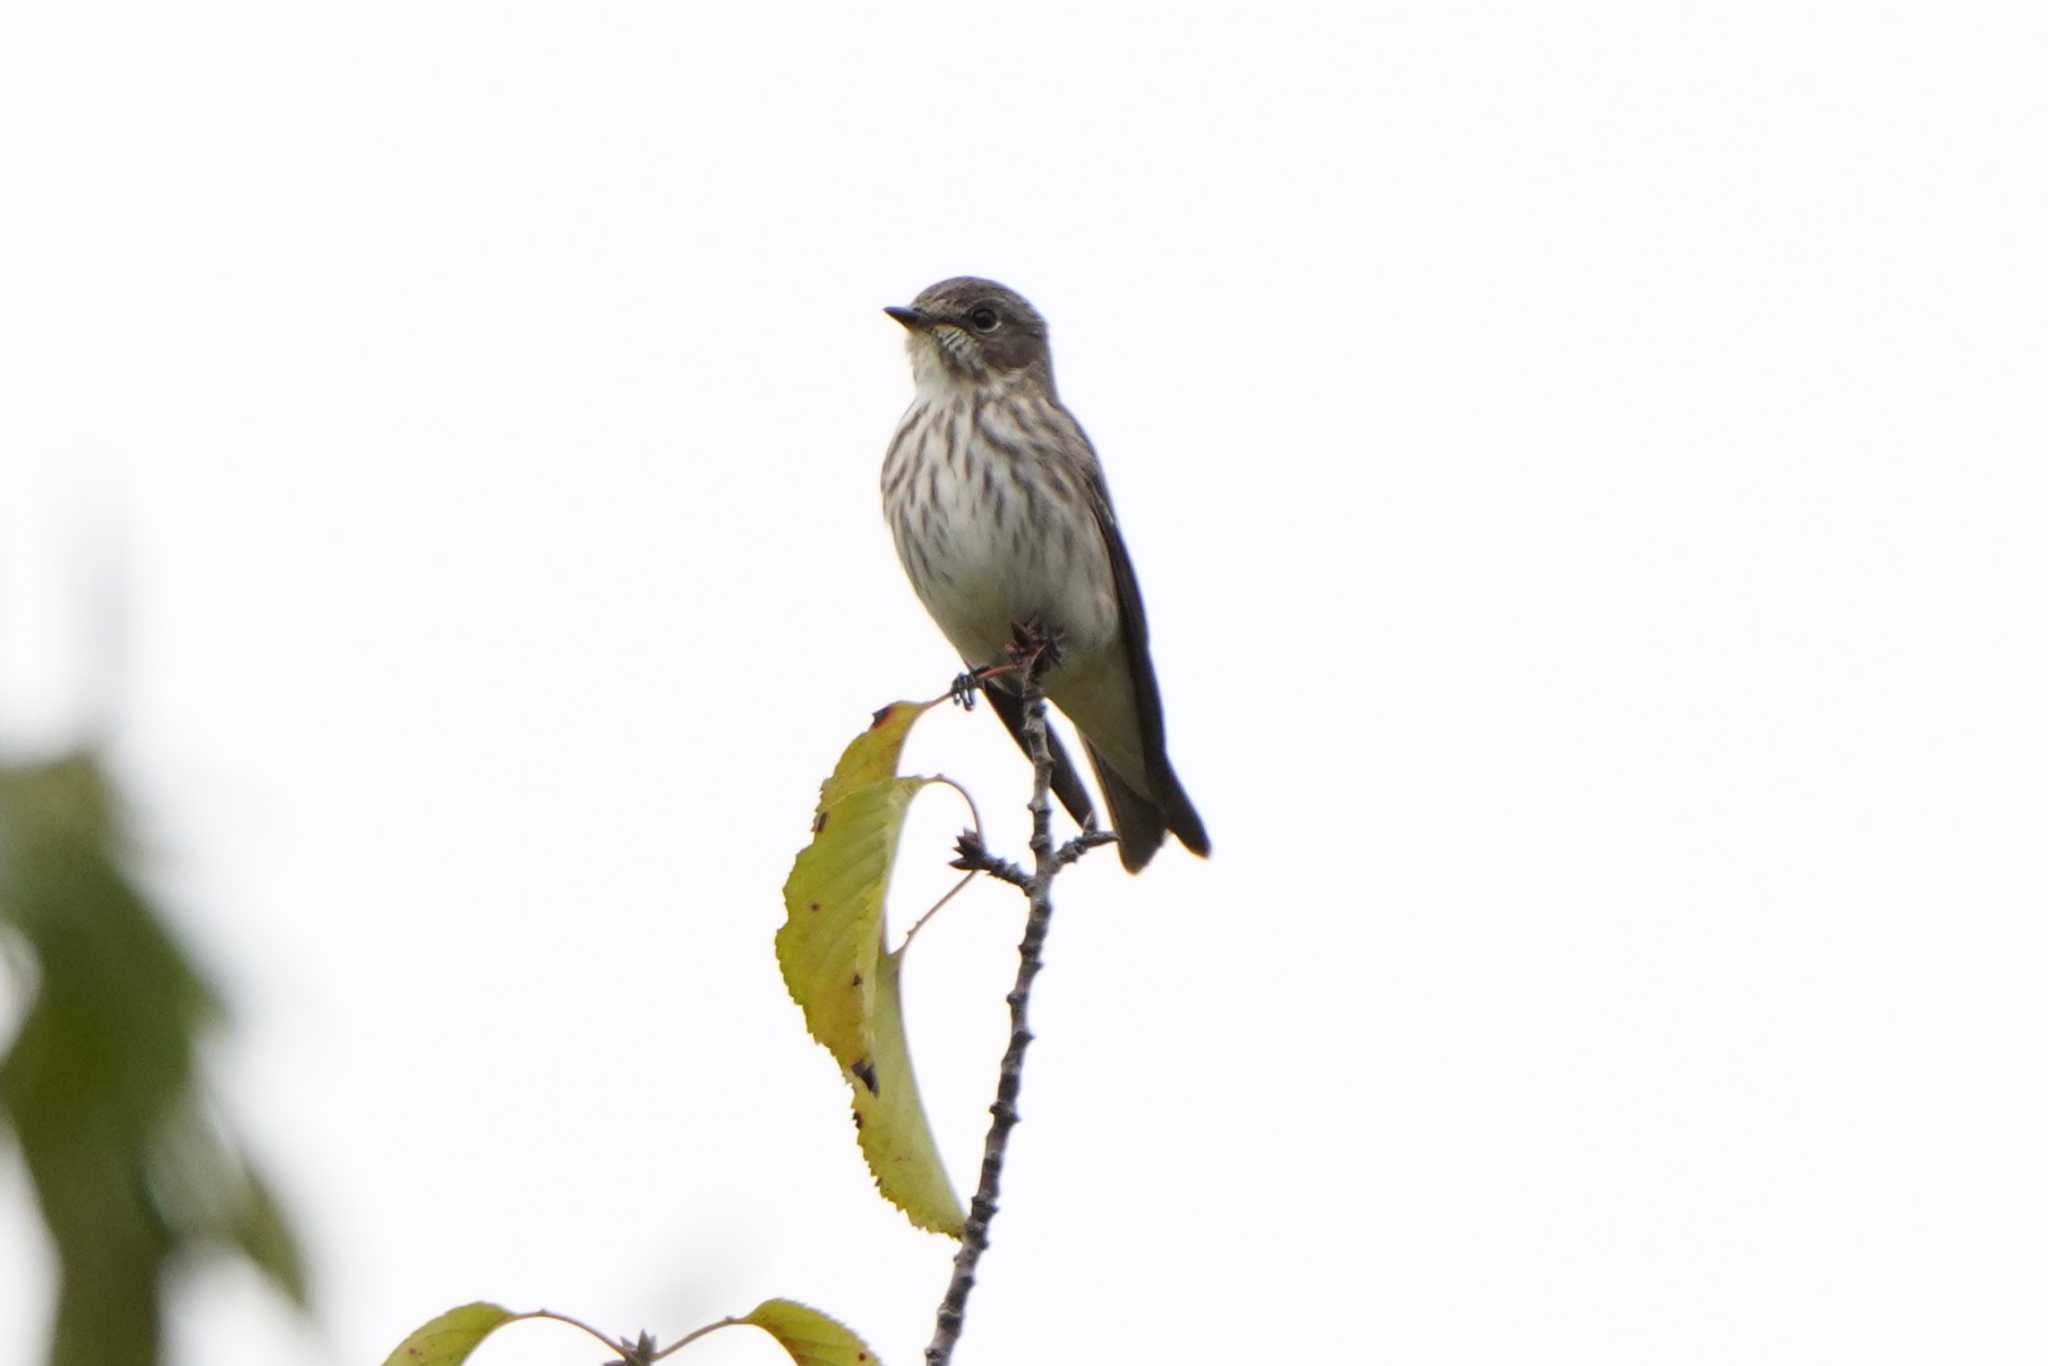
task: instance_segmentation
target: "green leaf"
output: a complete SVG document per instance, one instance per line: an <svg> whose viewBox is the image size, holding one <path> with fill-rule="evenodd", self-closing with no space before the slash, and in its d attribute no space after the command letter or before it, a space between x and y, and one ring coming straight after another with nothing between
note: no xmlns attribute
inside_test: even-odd
<svg viewBox="0 0 2048 1366"><path fill-rule="evenodd" d="M911 1066L902 1016L899 955L884 955L886 892L910 801L929 779L897 777L895 769L910 728L934 703L896 703L877 712L871 727L848 746L834 772L823 784L811 842L797 857L783 891L788 918L776 937L777 957L790 993L803 1011L809 1032L837 1059L853 1091L860 1145L881 1192L920 1228L959 1237L965 1216L937 1154Z"/></svg>
<svg viewBox="0 0 2048 1366"><path fill-rule="evenodd" d="M493 1331L508 1321L522 1317L490 1302L475 1302L446 1312L418 1328L386 1358L384 1366L460 1366Z"/></svg>
<svg viewBox="0 0 2048 1366"><path fill-rule="evenodd" d="M303 1271L279 1209L220 1125L206 1120L199 1040L223 1015L218 1000L126 869L118 802L94 757L81 752L50 764L0 770L0 924L10 965L19 965L29 1003L0 1068L0 1131L12 1128L59 1261L57 1308L49 1360L55 1366L154 1361L159 1356L162 1301L172 1266L182 1253L225 1244L243 1250L295 1300L304 1301Z"/></svg>
<svg viewBox="0 0 2048 1366"><path fill-rule="evenodd" d="M308 1306L309 1290L303 1259L269 1185L252 1171L245 1174L247 1200L231 1230L234 1241L247 1258L302 1309Z"/></svg>
<svg viewBox="0 0 2048 1366"><path fill-rule="evenodd" d="M820 1312L790 1300L770 1299L757 1306L743 1321L768 1331L799 1366L880 1366L879 1360L859 1337L841 1323Z"/></svg>

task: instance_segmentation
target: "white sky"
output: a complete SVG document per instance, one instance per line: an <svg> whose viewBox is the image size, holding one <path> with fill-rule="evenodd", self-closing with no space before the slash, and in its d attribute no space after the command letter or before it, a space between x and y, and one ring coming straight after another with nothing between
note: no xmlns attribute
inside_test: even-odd
<svg viewBox="0 0 2048 1366"><path fill-rule="evenodd" d="M829 1057L806 1037L771 957L782 881L836 752L878 703L940 691L957 666L900 576L878 508L878 463L911 384L888 305L963 270L1013 283L1051 318L1062 391L1099 444L1147 593L1176 760L1217 844L1206 865L1170 849L1136 881L1099 854L1062 883L1004 1206L959 1360L1741 1363L2035 1361L2048 1354L2048 1099L2042 1088L2048 774L2048 441L2048 19L2037 5L875 7L13 5L0 48L0 740L20 756L106 721L184 933L233 995L239 1030L212 1062L227 1113L282 1186L311 1249L321 1310L300 1325L237 1270L193 1276L173 1324L182 1363L374 1363L421 1319L476 1296L671 1335L779 1294L846 1318L896 1366L918 1360L952 1250L871 1197ZM976 1166L1021 907L993 886L951 907L909 964L912 1043L957 1183ZM0 1156L0 1362L40 1352L50 1283L18 1159ZM1024 769L992 717L928 722L910 760L965 780L1019 853ZM929 901L958 808L931 794L910 831L896 924ZM486 1347L481 1366L597 1361L567 1330L527 1325ZM778 1361L765 1338L722 1333L681 1361ZM118 573L126 627L94 627L89 612Z"/></svg>

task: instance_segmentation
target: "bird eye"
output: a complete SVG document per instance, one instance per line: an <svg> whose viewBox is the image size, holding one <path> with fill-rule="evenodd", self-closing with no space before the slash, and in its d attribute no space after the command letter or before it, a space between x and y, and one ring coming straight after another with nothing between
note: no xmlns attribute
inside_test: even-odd
<svg viewBox="0 0 2048 1366"><path fill-rule="evenodd" d="M1000 318L994 307L984 304L973 309L969 314L969 320L976 330L985 333L994 331L999 324Z"/></svg>

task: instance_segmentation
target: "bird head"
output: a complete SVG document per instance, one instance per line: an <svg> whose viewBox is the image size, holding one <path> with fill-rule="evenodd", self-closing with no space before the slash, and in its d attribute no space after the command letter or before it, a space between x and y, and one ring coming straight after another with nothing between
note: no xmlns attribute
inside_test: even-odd
<svg viewBox="0 0 2048 1366"><path fill-rule="evenodd" d="M1001 284L977 277L956 277L933 285L921 292L909 307L891 306L884 311L905 327L912 366L920 388L1007 387L1021 379L1036 380L1048 394L1052 389L1046 322L1027 300Z"/></svg>

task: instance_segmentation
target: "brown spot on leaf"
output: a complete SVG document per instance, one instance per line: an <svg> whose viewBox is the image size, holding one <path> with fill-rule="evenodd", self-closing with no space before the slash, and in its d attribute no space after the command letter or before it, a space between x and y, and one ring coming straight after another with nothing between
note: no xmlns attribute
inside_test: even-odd
<svg viewBox="0 0 2048 1366"><path fill-rule="evenodd" d="M871 1094L879 1095L878 1079L872 1060L862 1059L851 1066L849 1070L867 1087Z"/></svg>
<svg viewBox="0 0 2048 1366"><path fill-rule="evenodd" d="M820 811L814 820L812 828L814 836L820 834L826 826L829 812Z"/></svg>
<svg viewBox="0 0 2048 1366"><path fill-rule="evenodd" d="M810 912L815 913L819 911L821 907L819 902L813 901L807 906Z"/></svg>
<svg viewBox="0 0 2048 1366"><path fill-rule="evenodd" d="M879 729L884 726L894 709L894 703L878 709L872 713L871 729Z"/></svg>
<svg viewBox="0 0 2048 1366"><path fill-rule="evenodd" d="M857 972L852 977L851 984L854 988L858 988L862 986L864 981L863 976Z"/></svg>

